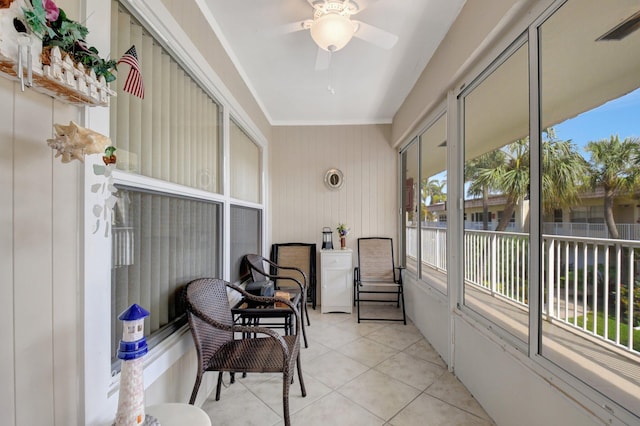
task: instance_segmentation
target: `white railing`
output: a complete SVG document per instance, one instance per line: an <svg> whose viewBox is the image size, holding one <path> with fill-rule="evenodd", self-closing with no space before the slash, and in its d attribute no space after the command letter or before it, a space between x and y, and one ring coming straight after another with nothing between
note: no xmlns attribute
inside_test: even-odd
<svg viewBox="0 0 640 426"><path fill-rule="evenodd" d="M447 247L446 232L446 228L437 227L433 228L422 228L421 248L422 262L427 265L443 272L447 270L446 263L446 251Z"/></svg>
<svg viewBox="0 0 640 426"><path fill-rule="evenodd" d="M598 238L609 238L607 227L604 223L595 223L547 222L543 224L543 234L559 235ZM626 223L622 224L616 224L620 239L625 240L640 240L640 224Z"/></svg>
<svg viewBox="0 0 640 426"><path fill-rule="evenodd" d="M640 323L640 281L640 269L635 251L640 248L640 241L553 235L543 235L543 269L542 274L543 314L548 320L560 321L573 328L631 352L638 353L634 348L634 325ZM525 233L464 230L464 274L465 282L485 289L492 294L504 297L523 306L528 306L528 282L529 236ZM422 264L446 273L446 229L435 227L421 227ZM417 229L409 226L406 230L407 246L407 256L416 259Z"/></svg>
<svg viewBox="0 0 640 426"><path fill-rule="evenodd" d="M632 351L634 340L634 327L640 318L637 307L640 302L637 279L638 271L635 250L640 248L640 241L587 238L546 235L544 239L543 251L544 267L543 300L546 314L565 323ZM621 331L621 324L626 324L627 331L624 336ZM586 312L589 320L584 320Z"/></svg>
<svg viewBox="0 0 640 426"><path fill-rule="evenodd" d="M520 304L527 305L528 297L528 256L529 242L527 234L507 232L475 231L465 230L464 257L464 277L466 282L485 288L493 294L498 294L508 298Z"/></svg>

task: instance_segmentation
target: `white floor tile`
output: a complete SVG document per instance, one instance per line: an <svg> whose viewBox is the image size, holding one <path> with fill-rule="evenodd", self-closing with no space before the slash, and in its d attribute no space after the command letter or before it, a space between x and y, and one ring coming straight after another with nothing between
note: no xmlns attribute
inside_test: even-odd
<svg viewBox="0 0 640 426"><path fill-rule="evenodd" d="M361 363L369 367L373 367L379 364L383 361L398 353L398 351L387 346L379 344L369 339L364 338L360 338L339 348L338 351L352 359Z"/></svg>
<svg viewBox="0 0 640 426"><path fill-rule="evenodd" d="M336 351L332 351L318 357L309 365L305 366L304 374L313 377L333 389L335 389L350 381L368 370L367 366L352 359Z"/></svg>
<svg viewBox="0 0 640 426"><path fill-rule="evenodd" d="M416 396L420 394L419 390L372 369L348 383L338 389L341 394L378 416L386 420L390 419L413 400Z"/></svg>
<svg viewBox="0 0 640 426"><path fill-rule="evenodd" d="M481 406L464 386L453 374L447 372L438 378L425 392L425 393L478 416L489 420L490 418Z"/></svg>
<svg viewBox="0 0 640 426"><path fill-rule="evenodd" d="M493 424L488 420L480 418L440 400L425 394L422 394L388 422L394 426L417 425L424 426L488 426Z"/></svg>
<svg viewBox="0 0 640 426"><path fill-rule="evenodd" d="M309 310L311 325L307 329L310 347L301 349L302 366L307 393L305 399L301 396L297 373L290 388L289 403L292 424L304 426L328 425L332 426L387 425L391 426L422 425L494 425L490 418L464 386L450 373L441 357L410 321L405 325L396 322L370 321L357 322L356 314L321 314L318 308ZM215 425L283 425L282 408L282 375L253 373L244 378L238 373L235 384L229 384L229 374L225 375L221 401L214 401L215 389L203 406ZM401 313L395 306L375 305L366 307L367 314L391 316Z"/></svg>
<svg viewBox="0 0 640 426"><path fill-rule="evenodd" d="M442 375L447 371L445 369L437 365L401 352L389 358L375 367L375 370L381 372L416 388L421 391L423 391L437 380Z"/></svg>
<svg viewBox="0 0 640 426"><path fill-rule="evenodd" d="M308 406L290 417L293 425L316 426L369 426L384 425L384 420L376 416L358 405L354 402L336 392L332 392L314 404Z"/></svg>

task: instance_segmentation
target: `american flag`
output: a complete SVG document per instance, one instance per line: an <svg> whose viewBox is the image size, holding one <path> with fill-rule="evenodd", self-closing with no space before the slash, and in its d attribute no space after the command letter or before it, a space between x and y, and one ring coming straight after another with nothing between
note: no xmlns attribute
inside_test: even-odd
<svg viewBox="0 0 640 426"><path fill-rule="evenodd" d="M124 85L123 90L144 100L144 89L141 70L139 64L135 44L129 49L127 50L117 63L117 64L124 63L131 66Z"/></svg>

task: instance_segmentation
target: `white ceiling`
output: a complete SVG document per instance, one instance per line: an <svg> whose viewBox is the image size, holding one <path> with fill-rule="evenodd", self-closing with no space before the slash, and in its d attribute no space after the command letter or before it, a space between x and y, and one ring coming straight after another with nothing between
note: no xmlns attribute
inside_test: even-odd
<svg viewBox="0 0 640 426"><path fill-rule="evenodd" d="M400 39L392 49L385 50L355 37L342 49L332 54L329 70L315 71L317 48L308 30L286 33L282 29L286 24L313 18L313 9L306 0L200 0L201 6L210 10L205 12L219 38L272 125L353 124L389 123L413 86L464 4L466 0L354 0L362 10L352 18L397 35ZM327 87L333 86L335 94L330 92Z"/></svg>

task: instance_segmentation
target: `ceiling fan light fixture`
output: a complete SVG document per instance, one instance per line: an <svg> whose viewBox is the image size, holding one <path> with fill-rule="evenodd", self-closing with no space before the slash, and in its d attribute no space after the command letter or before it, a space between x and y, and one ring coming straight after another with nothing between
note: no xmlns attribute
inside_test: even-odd
<svg viewBox="0 0 640 426"><path fill-rule="evenodd" d="M323 49L332 52L342 49L351 39L355 32L356 28L354 24L348 16L344 16L337 13L327 13L314 19L310 29L311 36L317 45Z"/></svg>

